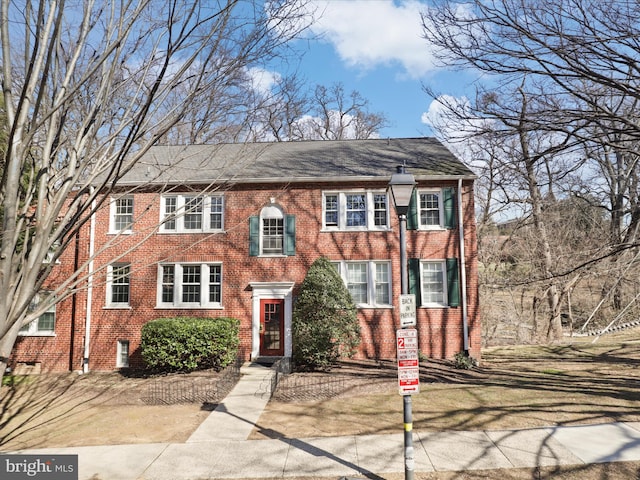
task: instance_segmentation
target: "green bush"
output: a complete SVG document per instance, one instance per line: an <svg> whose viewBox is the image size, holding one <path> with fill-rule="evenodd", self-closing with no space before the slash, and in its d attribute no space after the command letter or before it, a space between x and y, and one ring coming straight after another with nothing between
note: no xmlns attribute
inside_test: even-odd
<svg viewBox="0 0 640 480"><path fill-rule="evenodd" d="M224 317L218 318L197 318L179 317L158 319L145 324L142 329L141 350L142 357L148 369L161 372L191 371L211 368L219 370L232 363L236 358L239 342L239 320Z"/></svg>
<svg viewBox="0 0 640 480"><path fill-rule="evenodd" d="M360 329L357 317L357 310L350 294L334 266L325 258L319 258L311 266L301 286L294 308L292 326L293 348L293 359L296 370L327 370L342 356L351 356L360 342Z"/></svg>
<svg viewBox="0 0 640 480"><path fill-rule="evenodd" d="M471 369L477 366L477 360L462 351L455 354L454 359L454 367L458 369Z"/></svg>

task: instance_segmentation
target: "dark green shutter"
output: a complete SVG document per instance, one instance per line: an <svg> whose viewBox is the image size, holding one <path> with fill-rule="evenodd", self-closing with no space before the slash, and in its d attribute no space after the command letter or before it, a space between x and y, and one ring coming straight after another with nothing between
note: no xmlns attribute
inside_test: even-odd
<svg viewBox="0 0 640 480"><path fill-rule="evenodd" d="M456 207L455 188L444 188L442 192L443 196L444 224L445 228L451 229L456 227Z"/></svg>
<svg viewBox="0 0 640 480"><path fill-rule="evenodd" d="M295 255L296 247L296 230L295 215L285 215L285 227L284 250L284 254L290 256Z"/></svg>
<svg viewBox="0 0 640 480"><path fill-rule="evenodd" d="M421 306L420 267L420 259L416 258L410 258L408 261L408 275L409 293L415 295L416 301L416 306Z"/></svg>
<svg viewBox="0 0 640 480"><path fill-rule="evenodd" d="M250 216L249 219L249 256L259 256L259 242L260 224L258 216Z"/></svg>
<svg viewBox="0 0 640 480"><path fill-rule="evenodd" d="M450 307L458 307L460 304L460 288L459 283L458 258L448 258L446 261L448 297L448 302Z"/></svg>
<svg viewBox="0 0 640 480"><path fill-rule="evenodd" d="M418 199L418 195L416 190L414 190L411 199L407 215L407 230L417 230L419 227Z"/></svg>

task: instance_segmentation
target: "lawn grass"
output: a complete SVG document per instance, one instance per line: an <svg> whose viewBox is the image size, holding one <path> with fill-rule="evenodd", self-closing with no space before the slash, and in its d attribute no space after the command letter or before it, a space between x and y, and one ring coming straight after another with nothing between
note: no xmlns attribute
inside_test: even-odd
<svg viewBox="0 0 640 480"><path fill-rule="evenodd" d="M640 421L640 330L635 330L602 338L597 343L590 343L591 338L570 339L570 343L545 346L515 346L490 348L484 352L481 366L473 370L455 370L443 362L429 361L421 363L421 392L412 397L414 429L421 431L446 430L490 430L632 421ZM278 431L285 437L294 438L359 434L383 434L397 432L402 424L402 401L397 389L393 364L388 364L378 379L371 377L370 386L364 393L360 388L354 388L353 392L317 400L295 401L271 401L259 421L260 427L270 432ZM256 428L251 438L261 438L260 428ZM341 375L338 369L326 375Z"/></svg>

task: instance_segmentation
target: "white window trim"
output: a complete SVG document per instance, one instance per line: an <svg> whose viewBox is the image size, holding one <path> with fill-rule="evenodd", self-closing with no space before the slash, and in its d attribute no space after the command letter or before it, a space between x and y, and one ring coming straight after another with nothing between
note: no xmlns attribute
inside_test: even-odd
<svg viewBox="0 0 640 480"><path fill-rule="evenodd" d="M448 308L448 280L447 275L446 260L420 260L420 276L419 283L421 303L420 307L435 308ZM443 277L443 303L435 302L425 302L424 281L423 283L424 275L424 264L439 264L442 270Z"/></svg>
<svg viewBox="0 0 640 480"><path fill-rule="evenodd" d="M392 285L391 264L391 260L359 260L347 261L344 260L340 261L332 261L331 263L338 266L338 271L346 287L348 285L347 270L346 265L350 263L355 264L367 263L367 303L357 303L356 308L391 308L393 307L392 303L386 304L376 304L376 284L375 279L376 269L376 265L381 264L386 264L388 267L389 282L388 283L388 297L391 303L392 301Z"/></svg>
<svg viewBox="0 0 640 480"><path fill-rule="evenodd" d="M374 190L358 189L350 190L334 190L322 192L322 231L386 231L390 230L390 226L389 197L386 191L378 189ZM347 226L346 203L346 196L350 194L365 194L366 212L366 226ZM338 195L338 226L326 226L326 195ZM380 226L375 226L374 194L384 194L386 198L386 225Z"/></svg>
<svg viewBox="0 0 640 480"><path fill-rule="evenodd" d="M417 191L416 206L417 210L418 222L418 230L445 230L444 221L444 214L443 193L443 189L433 188L429 188L425 189L420 189ZM430 193L438 195L439 225L423 225L422 220L420 204L420 194L428 194Z"/></svg>
<svg viewBox="0 0 640 480"><path fill-rule="evenodd" d="M157 291L156 308L161 309L222 309L224 296L223 289L223 280L224 270L221 262L209 262L205 263L195 262L179 262L173 263L167 262L158 264L157 275ZM183 266L194 266L192 265L201 266L200 277L200 302L182 302L182 288ZM163 266L174 265L173 303L162 302L162 292ZM209 266L216 266L220 267L220 302L209 302L209 293L208 289L210 272Z"/></svg>
<svg viewBox="0 0 640 480"><path fill-rule="evenodd" d="M105 308L112 309L127 309L131 308L130 304L131 298L131 265L126 262L116 262L107 266L106 296ZM112 302L113 285L113 272L114 266L125 266L125 265L129 266L128 284L129 302Z"/></svg>
<svg viewBox="0 0 640 480"><path fill-rule="evenodd" d="M285 220L285 216L282 208L274 204L262 208L259 217L259 256L264 257L287 257L284 253L286 238L285 232L286 228ZM281 239L282 237L282 244L280 252L266 253L264 251L264 219L274 219L281 220L283 224L282 227L283 229Z"/></svg>
<svg viewBox="0 0 640 480"><path fill-rule="evenodd" d="M127 340L119 340L117 341L116 364L116 368L128 368L129 366L130 346L130 342ZM127 355L126 362L122 362L123 347L126 342L127 348Z"/></svg>
<svg viewBox="0 0 640 480"><path fill-rule="evenodd" d="M54 325L53 330L39 331L38 328L38 322L40 317L36 318L27 324L27 329L18 332L18 336L43 337L56 337L55 328L57 321L56 304L52 304L43 314L48 313L54 313ZM33 299L31 303L30 309L35 309L40 301L40 294L36 294Z"/></svg>
<svg viewBox="0 0 640 480"><path fill-rule="evenodd" d="M109 224L109 234L130 234L133 232L133 228L135 208L135 201L133 195L123 195L118 197L112 197L110 201ZM117 209L117 201L124 199L132 199L132 221L129 228L120 230L115 228L115 220Z"/></svg>
<svg viewBox="0 0 640 480"><path fill-rule="evenodd" d="M167 194L161 196L160 207L160 224L159 233L178 234L185 234L215 232L223 232L225 227L225 202L224 195L203 195L195 193L191 194ZM187 197L194 197L201 198L203 202L202 213L202 228L198 229L184 229L185 201ZM211 228L211 198L218 198L222 199L222 216L220 228ZM175 220L176 229L166 229L166 219L165 215L166 201L168 197L176 197L176 209L175 216L171 218Z"/></svg>

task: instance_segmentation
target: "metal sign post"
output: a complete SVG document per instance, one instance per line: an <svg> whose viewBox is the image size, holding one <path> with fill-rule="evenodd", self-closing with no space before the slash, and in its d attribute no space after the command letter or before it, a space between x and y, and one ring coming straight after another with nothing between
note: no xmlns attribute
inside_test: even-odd
<svg viewBox="0 0 640 480"><path fill-rule="evenodd" d="M409 395L419 393L419 364L418 341L417 330L412 328L406 328L397 330L397 353L398 371L399 393L402 395Z"/></svg>
<svg viewBox="0 0 640 480"><path fill-rule="evenodd" d="M414 294L400 294L400 326L403 328L416 326L416 302Z"/></svg>
<svg viewBox="0 0 640 480"><path fill-rule="evenodd" d="M399 388L399 392L403 397L404 442L405 448L404 456L405 462L405 480L413 480L415 467L415 456L412 437L413 432L411 395L419 393L419 366L418 337L416 328L404 328L396 330L397 343L398 380Z"/></svg>

